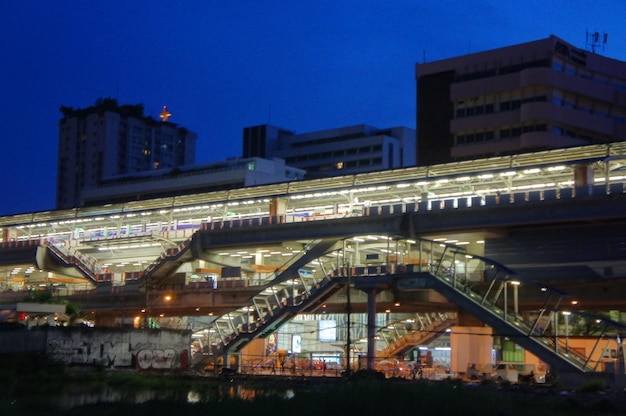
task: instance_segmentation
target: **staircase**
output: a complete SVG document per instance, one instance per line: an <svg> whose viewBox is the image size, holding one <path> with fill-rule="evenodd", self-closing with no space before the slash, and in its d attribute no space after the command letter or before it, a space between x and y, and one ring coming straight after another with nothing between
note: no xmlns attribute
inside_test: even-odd
<svg viewBox="0 0 626 416"><path fill-rule="evenodd" d="M387 358L394 357L401 357L414 348L420 345L425 345L429 344L443 334L452 326L456 325L457 321L455 314L451 313L429 313L429 314L417 313L415 319L403 320L389 325L379 331L379 336L387 346L384 349L378 352L378 356Z"/></svg>
<svg viewBox="0 0 626 416"><path fill-rule="evenodd" d="M592 362L591 358L601 345L601 341L609 342L611 338L621 337L625 330L622 325L604 318L566 309L563 301L567 295L555 289L515 279L515 273L504 266L483 257L469 254L461 247L443 244L429 244L427 255L435 260L426 267L422 268L404 282L399 281L399 289L411 290L411 286L421 285L435 290L462 309L473 315L502 335L506 336L550 365L554 371L572 374L583 374L598 371L599 359ZM568 347L568 338L572 333L595 339L595 344L591 351L581 353ZM543 305L537 312L520 314L516 305L525 296L543 300ZM577 315L578 326L569 328L569 333L562 333L562 319L572 320L571 315Z"/></svg>
<svg viewBox="0 0 626 416"><path fill-rule="evenodd" d="M255 294L246 305L216 318L209 326L209 335L214 355L240 351L245 345L254 339L266 337L298 313L313 313L335 294L345 286L346 280L336 273L327 274L322 264L311 268L311 262L334 249L337 243L336 239L313 241L302 254L288 263L277 276Z"/></svg>

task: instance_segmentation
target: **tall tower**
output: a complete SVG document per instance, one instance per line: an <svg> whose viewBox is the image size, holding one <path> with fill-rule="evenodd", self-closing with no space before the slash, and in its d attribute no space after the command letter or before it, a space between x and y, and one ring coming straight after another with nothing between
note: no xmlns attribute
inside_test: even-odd
<svg viewBox="0 0 626 416"><path fill-rule="evenodd" d="M81 206L81 190L99 186L103 179L145 171L195 164L196 134L169 121L170 114L164 106L166 117L161 116L162 122L143 115L143 105L118 105L116 99L97 99L94 106L81 109L61 107L62 117L59 122L59 142L56 205L57 210Z"/></svg>

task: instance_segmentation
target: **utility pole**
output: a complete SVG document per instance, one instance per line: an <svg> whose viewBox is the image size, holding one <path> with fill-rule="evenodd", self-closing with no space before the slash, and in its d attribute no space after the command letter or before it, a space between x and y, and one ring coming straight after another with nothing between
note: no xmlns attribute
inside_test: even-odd
<svg viewBox="0 0 626 416"><path fill-rule="evenodd" d="M351 347L351 300L350 296L351 274L351 269L348 262L347 268L345 267L347 274L347 282L346 286L347 294L347 320L346 351L346 377L349 378L351 374L351 360L350 362L351 354L350 355Z"/></svg>

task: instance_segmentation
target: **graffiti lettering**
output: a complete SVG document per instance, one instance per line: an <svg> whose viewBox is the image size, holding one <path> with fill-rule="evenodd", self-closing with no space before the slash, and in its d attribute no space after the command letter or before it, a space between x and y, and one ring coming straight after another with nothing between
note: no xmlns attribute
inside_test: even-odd
<svg viewBox="0 0 626 416"><path fill-rule="evenodd" d="M174 367L176 355L176 351L172 349L160 350L149 350L145 349L137 352L137 367L144 370L149 369L170 369Z"/></svg>
<svg viewBox="0 0 626 416"><path fill-rule="evenodd" d="M46 352L59 361L67 364L96 365L110 367L134 367L138 369L172 369L176 368L189 369L189 333L180 331L162 331L158 333L135 331L125 331L113 332L109 330L100 332L96 331L69 331L52 331L48 334Z"/></svg>

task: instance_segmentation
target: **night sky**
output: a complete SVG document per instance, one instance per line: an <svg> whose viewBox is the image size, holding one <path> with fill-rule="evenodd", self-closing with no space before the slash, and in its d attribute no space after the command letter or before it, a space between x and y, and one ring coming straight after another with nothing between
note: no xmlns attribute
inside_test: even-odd
<svg viewBox="0 0 626 416"><path fill-rule="evenodd" d="M146 114L157 118L163 104L173 113L170 120L198 133L196 162L204 163L241 155L242 128L267 122L301 133L322 129L358 124L388 127L403 125L415 128L415 95L414 64L545 38L553 34L581 48L586 48L586 32L608 32L608 43L599 54L626 61L626 0L528 0L415 0L219 1L207 0L187 1L137 0L101 1L20 1L0 0L0 215L53 209L56 183L59 106L80 108L93 105L98 97L116 98L120 104L144 104Z"/></svg>

